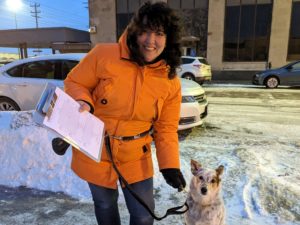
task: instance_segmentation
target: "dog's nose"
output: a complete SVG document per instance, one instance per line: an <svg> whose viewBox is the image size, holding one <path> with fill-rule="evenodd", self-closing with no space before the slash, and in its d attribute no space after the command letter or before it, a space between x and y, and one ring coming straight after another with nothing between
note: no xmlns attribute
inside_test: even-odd
<svg viewBox="0 0 300 225"><path fill-rule="evenodd" d="M207 188L206 187L202 187L201 189L201 193L204 195L208 194L207 193Z"/></svg>

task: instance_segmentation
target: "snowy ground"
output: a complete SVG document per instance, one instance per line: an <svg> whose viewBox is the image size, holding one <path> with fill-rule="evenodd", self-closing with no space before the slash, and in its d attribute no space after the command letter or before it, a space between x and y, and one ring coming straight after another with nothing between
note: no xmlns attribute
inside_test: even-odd
<svg viewBox="0 0 300 225"><path fill-rule="evenodd" d="M223 193L227 214L226 225L243 225L300 224L300 115L299 90L267 90L228 88L216 88L206 88L209 95L209 115L206 120L205 127L195 129L191 132L185 132L180 135L180 146L182 158L182 167L186 180L191 179L189 164L191 158L201 161L203 165L214 168L221 164L225 165L225 172L223 180ZM93 214L93 209L87 185L73 174L69 167L71 152L63 157L56 156L51 150L50 141L55 135L32 122L31 112L12 113L8 112L0 112L0 185L6 185L0 187L0 224L96 224ZM157 214L162 215L167 208L182 204L185 200L186 193L178 193L167 185L156 167L155 185L156 207ZM155 224L184 224L181 216L172 216ZM120 208L123 224L128 224L128 214L121 194L120 199ZM24 188L12 189L6 187L17 187L24 186L34 189L30 190ZM63 192L76 199L67 197L59 192ZM56 192L55 193L39 191L36 189Z"/></svg>

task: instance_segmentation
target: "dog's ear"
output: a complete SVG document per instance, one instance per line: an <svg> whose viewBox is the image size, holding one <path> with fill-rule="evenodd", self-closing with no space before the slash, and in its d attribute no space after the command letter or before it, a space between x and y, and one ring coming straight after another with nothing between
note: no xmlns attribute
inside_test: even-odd
<svg viewBox="0 0 300 225"><path fill-rule="evenodd" d="M191 160L191 171L193 175L196 175L197 173L201 168L202 167L201 164L196 161L192 159Z"/></svg>
<svg viewBox="0 0 300 225"><path fill-rule="evenodd" d="M220 165L216 170L217 175L218 177L222 175L224 170L224 166L222 165Z"/></svg>

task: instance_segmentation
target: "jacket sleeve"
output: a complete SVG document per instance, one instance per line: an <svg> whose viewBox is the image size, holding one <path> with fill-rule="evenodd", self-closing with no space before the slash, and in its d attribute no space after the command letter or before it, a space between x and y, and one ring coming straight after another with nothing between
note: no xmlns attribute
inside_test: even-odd
<svg viewBox="0 0 300 225"><path fill-rule="evenodd" d="M98 58L99 46L97 46L91 50L79 63L79 64L72 69L64 81L64 86L65 92L76 100L82 100L88 102L94 109L94 104L92 96L92 93L99 81L99 79L97 76L97 65L99 62Z"/></svg>
<svg viewBox="0 0 300 225"><path fill-rule="evenodd" d="M156 149L156 153L158 161L159 169L172 168L180 168L179 152L178 133L177 133L180 116L181 94L181 88L179 78L174 78L176 79L171 80L172 84L171 86L169 95L162 106L161 113L159 120L154 123L154 138Z"/></svg>

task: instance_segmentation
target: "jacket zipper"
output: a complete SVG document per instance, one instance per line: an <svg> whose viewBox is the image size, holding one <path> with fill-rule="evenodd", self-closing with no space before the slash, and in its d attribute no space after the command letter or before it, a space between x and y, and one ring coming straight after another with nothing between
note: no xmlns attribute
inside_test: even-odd
<svg viewBox="0 0 300 225"><path fill-rule="evenodd" d="M141 85L140 90L143 84L143 79L142 79L144 76L144 71L145 71L144 67L138 67L138 73L136 73L134 86L133 99L132 109L131 111L130 120L132 120L135 112L136 104L138 100L137 90L138 88L138 79L140 75L141 77Z"/></svg>

